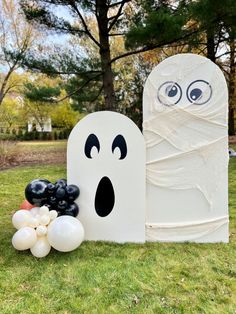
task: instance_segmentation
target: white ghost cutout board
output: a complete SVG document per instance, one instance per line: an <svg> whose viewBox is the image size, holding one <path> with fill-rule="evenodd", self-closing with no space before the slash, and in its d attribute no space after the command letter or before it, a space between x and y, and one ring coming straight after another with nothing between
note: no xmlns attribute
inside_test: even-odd
<svg viewBox="0 0 236 314"><path fill-rule="evenodd" d="M145 145L143 136L139 129L130 119L123 115L118 113L106 111L100 111L88 115L79 122L73 129L68 139L67 156L67 176L69 184L75 184L79 186L80 190L80 195L77 200L80 210L78 217L84 227L85 233L85 240L102 240L118 242L145 242L145 196L146 192L145 175Z"/></svg>
<svg viewBox="0 0 236 314"><path fill-rule="evenodd" d="M215 64L205 57L193 54L180 54L166 59L154 68L147 79L144 87L143 102L143 130L146 143L147 161L147 202L146 225L146 241L167 241L181 242L185 241L202 242L228 242L228 134L227 129L228 95L226 82L222 72Z"/></svg>

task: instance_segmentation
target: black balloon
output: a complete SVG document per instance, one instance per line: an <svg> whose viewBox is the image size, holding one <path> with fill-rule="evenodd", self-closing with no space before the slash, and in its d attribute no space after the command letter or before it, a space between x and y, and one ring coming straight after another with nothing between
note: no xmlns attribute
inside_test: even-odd
<svg viewBox="0 0 236 314"><path fill-rule="evenodd" d="M47 186L47 190L49 195L51 195L56 191L56 187L53 183L49 183Z"/></svg>
<svg viewBox="0 0 236 314"><path fill-rule="evenodd" d="M59 215L63 216L61 215L66 215L75 217L74 213L72 212L74 211L71 211L67 209L67 210L64 211Z"/></svg>
<svg viewBox="0 0 236 314"><path fill-rule="evenodd" d="M47 186L50 182L48 180L42 179L36 179L32 181L26 186L25 192L25 196L26 198L31 204L40 206L44 205L47 201Z"/></svg>
<svg viewBox="0 0 236 314"><path fill-rule="evenodd" d="M56 191L54 195L55 195L56 199L61 200L65 198L66 192L64 188L59 187Z"/></svg>
<svg viewBox="0 0 236 314"><path fill-rule="evenodd" d="M65 179L60 179L56 181L55 184L57 188L60 187L65 188L67 185L67 180Z"/></svg>
<svg viewBox="0 0 236 314"><path fill-rule="evenodd" d="M80 192L79 188L75 185L69 185L64 189L66 190L67 198L70 201L68 202L72 202L75 201L78 197L80 193Z"/></svg>
<svg viewBox="0 0 236 314"><path fill-rule="evenodd" d="M67 209L68 207L68 202L65 200L60 200L58 203L57 207L59 211L63 211Z"/></svg>
<svg viewBox="0 0 236 314"><path fill-rule="evenodd" d="M70 215L75 217L77 216L79 212L79 208L77 204L75 203L71 204L69 204L68 208L65 210L63 214L66 215Z"/></svg>
<svg viewBox="0 0 236 314"><path fill-rule="evenodd" d="M48 204L54 209L58 208L57 207L58 202L55 196L50 196L47 201Z"/></svg>

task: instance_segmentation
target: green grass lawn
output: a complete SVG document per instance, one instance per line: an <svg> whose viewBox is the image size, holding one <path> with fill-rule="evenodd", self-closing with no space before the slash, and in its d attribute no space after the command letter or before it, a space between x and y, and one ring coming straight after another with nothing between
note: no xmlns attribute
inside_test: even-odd
<svg viewBox="0 0 236 314"><path fill-rule="evenodd" d="M128 313L236 313L236 187L236 157L230 161L229 176L230 232L230 244L180 244L168 243L127 244L123 245L100 242L84 242L76 251L69 253L61 253L53 250L45 259L36 259L28 252L15 251L11 245L11 238L15 231L11 223L11 216L24 198L24 188L30 180L39 177L43 177L53 180L66 176L65 165L30 166L15 168L0 172L0 198L1 202L0 219L0 314L32 313Z"/></svg>

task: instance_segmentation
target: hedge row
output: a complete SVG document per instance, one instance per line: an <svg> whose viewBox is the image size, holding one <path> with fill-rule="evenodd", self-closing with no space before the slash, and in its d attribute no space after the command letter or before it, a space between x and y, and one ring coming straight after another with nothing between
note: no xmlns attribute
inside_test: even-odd
<svg viewBox="0 0 236 314"><path fill-rule="evenodd" d="M4 134L0 128L0 140L16 140L27 141L38 140L42 141L43 140L47 141L54 140L68 139L69 133L70 135L70 130L66 129L58 131L48 132L36 132L38 131L28 132L27 131L23 132L20 128L17 132L14 128L11 132L8 129Z"/></svg>

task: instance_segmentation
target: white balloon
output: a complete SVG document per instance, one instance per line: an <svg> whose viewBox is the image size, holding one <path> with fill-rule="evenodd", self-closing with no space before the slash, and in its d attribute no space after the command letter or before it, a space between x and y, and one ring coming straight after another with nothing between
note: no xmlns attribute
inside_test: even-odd
<svg viewBox="0 0 236 314"><path fill-rule="evenodd" d="M48 225L50 223L50 219L49 215L42 215L40 218L40 224L43 225Z"/></svg>
<svg viewBox="0 0 236 314"><path fill-rule="evenodd" d="M52 221L48 227L48 235L47 233L48 240L52 247L58 251L67 252L71 251L79 247L79 246L82 242L84 238L84 229L81 223L78 219L71 216L67 216L65 215L63 216L57 217L56 219Z"/></svg>
<svg viewBox="0 0 236 314"><path fill-rule="evenodd" d="M20 250L26 250L34 246L37 240L37 237L36 232L33 228L29 227L24 227L20 229L19 229L14 235L12 239L12 244L15 249Z"/></svg>
<svg viewBox="0 0 236 314"><path fill-rule="evenodd" d="M48 207L44 205L45 206L40 207L39 214L41 215L45 215L49 214L49 208Z"/></svg>
<svg viewBox="0 0 236 314"><path fill-rule="evenodd" d="M42 225L41 225L37 227L36 232L38 236L43 236L47 234L47 227Z"/></svg>
<svg viewBox="0 0 236 314"><path fill-rule="evenodd" d="M36 257L40 258L44 257L48 255L51 249L51 246L48 241L46 237L40 237L35 244L30 250L32 254Z"/></svg>
<svg viewBox="0 0 236 314"><path fill-rule="evenodd" d="M13 226L17 229L28 226L29 221L32 216L30 212L31 211L25 210L19 210L13 215L12 220L12 222Z"/></svg>
<svg viewBox="0 0 236 314"><path fill-rule="evenodd" d="M56 210L51 210L49 213L50 219L53 220L57 218L58 214Z"/></svg>
<svg viewBox="0 0 236 314"><path fill-rule="evenodd" d="M41 208L37 207L35 207L31 209L30 212L33 216L35 216L39 214L39 209Z"/></svg>
<svg viewBox="0 0 236 314"><path fill-rule="evenodd" d="M34 228L38 227L39 223L39 221L36 217L32 217L29 219L28 226Z"/></svg>
<svg viewBox="0 0 236 314"><path fill-rule="evenodd" d="M40 220L41 216L38 214L37 213L34 217L40 222Z"/></svg>

